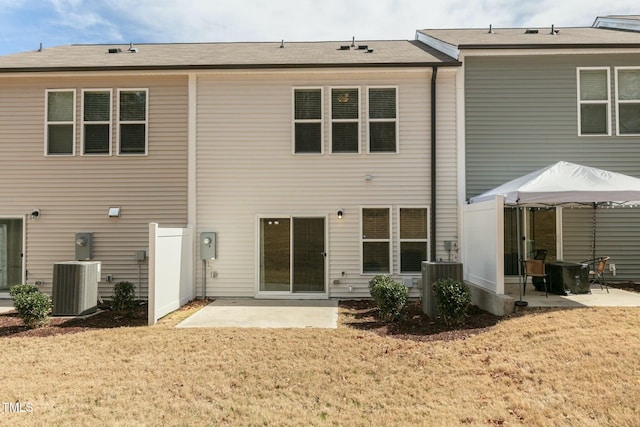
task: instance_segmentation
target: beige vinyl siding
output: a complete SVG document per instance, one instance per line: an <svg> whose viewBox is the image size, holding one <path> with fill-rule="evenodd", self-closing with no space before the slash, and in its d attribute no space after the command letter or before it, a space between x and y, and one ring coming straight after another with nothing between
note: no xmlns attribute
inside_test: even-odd
<svg viewBox="0 0 640 427"><path fill-rule="evenodd" d="M198 231L218 231L218 258L208 262L207 293L214 296L255 296L258 271L256 231L257 215L283 215L328 216L328 284L330 297L365 297L369 296L367 284L372 276L360 274L360 212L362 207L391 207L394 276L399 277L397 226L399 207L430 206L430 70L376 72L359 70L353 72L335 71L231 74L219 73L198 77L197 160L197 203ZM296 87L323 87L325 96L324 111L324 153L311 155L292 154L292 89ZM368 154L367 91L368 86L392 86L398 88L399 106L399 153ZM359 154L332 154L330 145L330 104L327 97L332 86L361 87L361 105L362 129ZM453 78L439 83L442 100L455 100ZM455 238L457 228L446 221L447 230L440 231L451 239ZM443 113L443 121L454 121L455 113L447 108ZM443 140L450 140L455 150L455 137L442 129ZM443 162L455 153L444 149ZM344 218L337 220L338 209L344 210ZM447 212L456 212L454 204ZM366 175L372 175L370 182L365 179ZM203 286L200 276L198 286Z"/></svg>
<svg viewBox="0 0 640 427"><path fill-rule="evenodd" d="M26 215L26 237L25 260L29 283L43 282L42 290L51 291L54 262L71 260L75 257L74 238L76 232L94 232L94 260L102 261L102 280L109 274L113 275L113 283L100 282L100 296L110 296L115 282L126 280L138 285L138 266L133 253L148 248L148 223L154 221L164 226L186 226L187 219L187 77L110 76L98 76L0 78L0 201L0 217L7 215ZM81 156L81 105L79 96L76 103L76 156L44 156L45 90L51 88L75 88L79 95L82 89L99 88L114 88L114 97L118 88L149 88L149 152L147 156L115 156L116 128L112 131L113 156ZM147 297L147 260L140 265L142 299ZM121 206L121 218L107 218L108 206ZM41 210L40 219L32 220L28 215L35 207ZM113 127L118 126L113 108Z"/></svg>
<svg viewBox="0 0 640 427"><path fill-rule="evenodd" d="M640 136L616 136L615 105L611 105L611 136L578 136L578 115L576 69L580 67L610 67L611 77L610 97L614 99L614 66L637 65L640 61L640 54L612 55L564 55L493 57L465 57L466 171L466 198L474 196L522 175L563 160L640 177ZM618 268L617 280L640 280L640 225L637 220L637 210L616 210L603 211L598 223L597 256L612 256ZM584 221L583 216L591 216L591 208L584 211L571 212L565 208L564 227L565 260L578 261L591 255L591 221ZM578 223L572 223L572 218L581 218Z"/></svg>

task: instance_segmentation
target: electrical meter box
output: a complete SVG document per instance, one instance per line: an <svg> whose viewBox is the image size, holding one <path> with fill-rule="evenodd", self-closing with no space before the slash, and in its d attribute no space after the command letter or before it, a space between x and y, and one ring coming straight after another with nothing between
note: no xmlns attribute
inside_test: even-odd
<svg viewBox="0 0 640 427"><path fill-rule="evenodd" d="M74 258L78 261L84 261L92 259L93 233L88 232L75 233L75 251L76 257Z"/></svg>
<svg viewBox="0 0 640 427"><path fill-rule="evenodd" d="M217 232L202 232L200 235L200 249L201 259L203 260L216 259L216 250Z"/></svg>

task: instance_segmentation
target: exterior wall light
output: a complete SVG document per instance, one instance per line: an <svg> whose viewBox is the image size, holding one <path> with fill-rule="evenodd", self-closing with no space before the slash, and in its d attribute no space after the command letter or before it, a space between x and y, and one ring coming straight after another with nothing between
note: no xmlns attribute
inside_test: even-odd
<svg viewBox="0 0 640 427"><path fill-rule="evenodd" d="M344 215L343 209L339 209L337 213L337 217L338 219L342 219L343 217L343 213Z"/></svg>

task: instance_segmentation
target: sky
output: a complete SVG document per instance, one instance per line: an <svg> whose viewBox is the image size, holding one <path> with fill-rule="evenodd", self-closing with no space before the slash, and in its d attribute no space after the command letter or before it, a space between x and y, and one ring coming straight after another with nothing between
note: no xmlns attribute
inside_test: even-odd
<svg viewBox="0 0 640 427"><path fill-rule="evenodd" d="M393 40L415 38L415 29L456 28L547 27L591 26L597 16L640 14L639 0L224 0L0 0L0 55L35 50L42 44L46 47L73 44L112 43L146 43L292 41L336 41L386 39Z"/></svg>

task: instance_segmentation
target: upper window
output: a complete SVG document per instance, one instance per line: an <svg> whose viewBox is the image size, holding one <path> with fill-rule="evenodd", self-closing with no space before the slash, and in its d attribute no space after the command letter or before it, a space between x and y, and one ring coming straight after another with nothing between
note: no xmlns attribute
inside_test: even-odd
<svg viewBox="0 0 640 427"><path fill-rule="evenodd" d="M398 151L397 94L396 88L388 88L369 88L368 95L369 113L369 152L373 153L382 152L390 152L394 153Z"/></svg>
<svg viewBox="0 0 640 427"><path fill-rule="evenodd" d="M631 68L621 67L616 69L616 91L617 131L617 135L640 135L640 68Z"/></svg>
<svg viewBox="0 0 640 427"><path fill-rule="evenodd" d="M48 155L75 155L75 91L74 89L46 90L46 106L45 153Z"/></svg>
<svg viewBox="0 0 640 427"><path fill-rule="evenodd" d="M578 68L578 102L579 118L578 122L579 130L579 135L610 135L610 103L609 92L610 84L609 67L600 68Z"/></svg>
<svg viewBox="0 0 640 427"><path fill-rule="evenodd" d="M390 227L390 208L362 208L362 269L363 273L370 273L374 274L391 272L391 261L390 252L391 248Z"/></svg>
<svg viewBox="0 0 640 427"><path fill-rule="evenodd" d="M318 88L300 88L294 90L294 153L322 153L322 89Z"/></svg>
<svg viewBox="0 0 640 427"><path fill-rule="evenodd" d="M87 155L102 154L111 155L111 100L112 92L109 88L104 90L83 90L83 106L82 111L83 125L82 129L83 135L83 154Z"/></svg>
<svg viewBox="0 0 640 427"><path fill-rule="evenodd" d="M119 112L118 116L119 122L119 141L118 145L119 149L118 154L147 154L148 120L147 114L148 98L148 93L147 89L122 89L118 91L119 99Z"/></svg>
<svg viewBox="0 0 640 427"><path fill-rule="evenodd" d="M331 144L333 153L359 153L360 129L359 88L333 88L331 91Z"/></svg>
<svg viewBox="0 0 640 427"><path fill-rule="evenodd" d="M428 210L425 208L400 208L399 212L400 264L400 273L420 273L422 261L427 261L428 225Z"/></svg>

